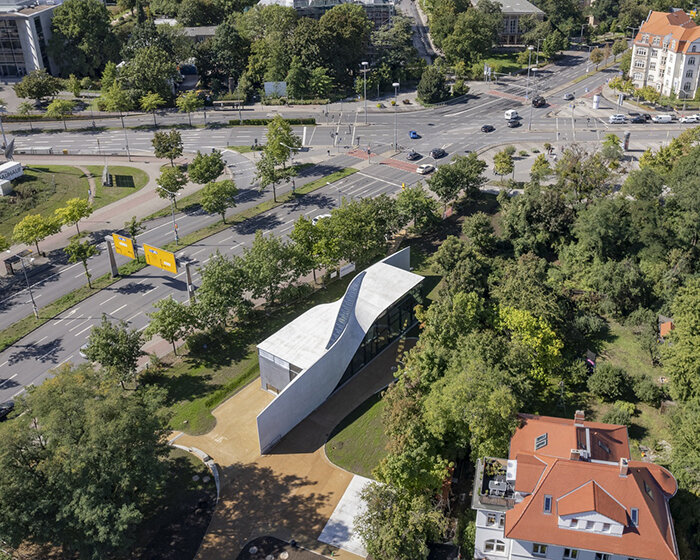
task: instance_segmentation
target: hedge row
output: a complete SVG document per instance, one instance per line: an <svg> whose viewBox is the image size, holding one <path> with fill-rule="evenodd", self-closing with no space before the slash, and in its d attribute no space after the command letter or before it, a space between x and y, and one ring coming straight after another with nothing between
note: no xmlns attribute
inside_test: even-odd
<svg viewBox="0 0 700 560"><path fill-rule="evenodd" d="M330 99L326 98L300 99L290 99L282 97L283 98L268 98L262 100L262 104L267 106L274 105L325 105L331 103Z"/></svg>
<svg viewBox="0 0 700 560"><path fill-rule="evenodd" d="M16 122L37 121L53 121L60 122L63 120L52 117L48 117L44 114L33 114L25 115L9 114L2 117L5 122ZM119 117L119 114L101 114L97 115L81 114L70 114L65 117L66 120L85 120L109 118L114 118Z"/></svg>
<svg viewBox="0 0 700 560"><path fill-rule="evenodd" d="M268 125L274 120L270 118L265 118L263 119L254 119L232 120L229 121L229 126L264 125ZM292 125L316 125L316 118L292 118L290 119L283 119L288 123Z"/></svg>

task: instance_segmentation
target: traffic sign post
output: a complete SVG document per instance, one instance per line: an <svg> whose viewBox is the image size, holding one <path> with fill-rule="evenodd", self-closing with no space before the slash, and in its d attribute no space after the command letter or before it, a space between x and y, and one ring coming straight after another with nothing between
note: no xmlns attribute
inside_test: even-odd
<svg viewBox="0 0 700 560"><path fill-rule="evenodd" d="M160 268L169 272L176 273L177 271L176 259L174 254L170 252L144 243L143 248L144 253L147 264Z"/></svg>
<svg viewBox="0 0 700 560"><path fill-rule="evenodd" d="M136 254L133 241L129 238L120 235L113 232L112 236L116 253L129 258L134 259L136 258Z"/></svg>
<svg viewBox="0 0 700 560"><path fill-rule="evenodd" d="M119 275L118 269L115 258L112 246L108 238L106 242L112 277L115 278Z"/></svg>

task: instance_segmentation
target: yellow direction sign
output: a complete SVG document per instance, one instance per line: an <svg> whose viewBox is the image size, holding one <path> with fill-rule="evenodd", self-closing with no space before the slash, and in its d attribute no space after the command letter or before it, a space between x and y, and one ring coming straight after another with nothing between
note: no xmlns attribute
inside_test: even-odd
<svg viewBox="0 0 700 560"><path fill-rule="evenodd" d="M113 233L112 235L114 243L116 253L127 257L132 259L136 259L133 242L130 238L126 237Z"/></svg>
<svg viewBox="0 0 700 560"><path fill-rule="evenodd" d="M173 253L164 250L147 244L143 244L144 252L147 264L155 266L172 273L176 273L177 269L175 257Z"/></svg>

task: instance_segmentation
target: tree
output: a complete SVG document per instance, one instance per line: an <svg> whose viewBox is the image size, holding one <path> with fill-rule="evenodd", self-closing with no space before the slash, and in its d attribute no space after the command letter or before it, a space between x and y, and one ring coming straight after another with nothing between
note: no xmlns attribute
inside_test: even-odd
<svg viewBox="0 0 700 560"><path fill-rule="evenodd" d="M80 233L78 223L81 219L89 217L93 213L93 208L87 199L73 198L66 201L66 206L55 210L55 214L58 220L61 225L75 225L79 235Z"/></svg>
<svg viewBox="0 0 700 560"><path fill-rule="evenodd" d="M241 258L236 256L230 258L222 255L217 251L208 262L200 271L202 280L201 285L197 292L197 302L194 308L196 316L203 327L212 330L222 328L227 325L231 318L240 318L246 315L251 305L246 297L247 287L247 281Z"/></svg>
<svg viewBox="0 0 700 560"><path fill-rule="evenodd" d="M601 151L602 156L612 164L619 162L622 158L624 154L622 146L622 142L616 134L607 134L603 142L603 147Z"/></svg>
<svg viewBox="0 0 700 560"><path fill-rule="evenodd" d="M566 36L558 30L555 30L544 38L542 45L542 52L548 59L552 59L560 52L567 49L569 45L569 42Z"/></svg>
<svg viewBox="0 0 700 560"><path fill-rule="evenodd" d="M103 313L101 324L92 328L87 345L84 352L88 359L99 363L109 379L117 381L125 388L125 382L135 381L138 359L143 353L141 349L143 343L143 337L141 332L137 330L129 330L125 320L114 324Z"/></svg>
<svg viewBox="0 0 700 560"><path fill-rule="evenodd" d="M22 116L28 118L29 125L31 130L33 130L33 126L31 117L31 113L34 109L34 105L31 103L26 101L22 101L18 106L17 113Z"/></svg>
<svg viewBox="0 0 700 560"><path fill-rule="evenodd" d="M195 49L195 56L197 63L197 68L201 76L210 82L214 80L224 84L231 78L237 83L244 72L250 49L250 43L241 36L237 27L237 16L230 16L217 26L214 36L197 45Z"/></svg>
<svg viewBox="0 0 700 560"><path fill-rule="evenodd" d="M288 96L292 99L303 99L308 93L309 87L310 71L301 61L298 57L293 57L286 78Z"/></svg>
<svg viewBox="0 0 700 560"><path fill-rule="evenodd" d="M502 177L511 173L514 173L514 163L512 155L504 149L500 151L495 154L493 159L494 167L494 172Z"/></svg>
<svg viewBox="0 0 700 560"><path fill-rule="evenodd" d="M626 39L622 38L614 42L612 46L612 53L616 60L618 55L622 54L628 49L628 45Z"/></svg>
<svg viewBox="0 0 700 560"><path fill-rule="evenodd" d="M173 199L172 200L176 209L177 208L176 197L178 192L183 188L187 182L187 178L179 167L167 167L161 170L161 175L157 178L156 183L161 187L158 191L159 196L163 198Z"/></svg>
<svg viewBox="0 0 700 560"><path fill-rule="evenodd" d="M223 223L226 223L226 212L228 208L235 207L238 190L233 180L228 179L216 182L210 182L203 187L202 192L202 196L201 203L204 210L209 213L216 213L221 215Z"/></svg>
<svg viewBox="0 0 700 560"><path fill-rule="evenodd" d="M433 226L439 219L437 201L428 194L421 184L414 187L403 188L396 197L396 207L401 224L406 224L413 220L413 227L416 232L422 232Z"/></svg>
<svg viewBox="0 0 700 560"><path fill-rule="evenodd" d="M262 231L257 230L251 248L246 248L242 257L241 266L247 282L247 286L254 298L265 297L268 304L272 306L281 286L291 283L294 279L294 261L290 246L279 238L271 234L264 236Z"/></svg>
<svg viewBox="0 0 700 560"><path fill-rule="evenodd" d="M46 115L50 118L62 119L64 126L64 130L67 130L67 126L65 121L66 115L71 114L74 107L74 103L72 100L62 99L55 99L47 107Z"/></svg>
<svg viewBox="0 0 700 560"><path fill-rule="evenodd" d="M605 56L605 52L601 48L595 47L591 52L589 57L591 62L596 65L596 71L600 63L604 60Z"/></svg>
<svg viewBox="0 0 700 560"><path fill-rule="evenodd" d="M427 543L437 540L442 536L447 527L447 521L439 508L432 504L429 497L425 495L412 496L409 492L388 485L371 482L364 487L360 496L365 505L361 513L354 519L353 524L371 557L386 560L400 560L408 558L418 560L427 558L429 551Z"/></svg>
<svg viewBox="0 0 700 560"><path fill-rule="evenodd" d="M608 362L604 361L597 364L594 372L590 376L587 383L590 391L596 396L608 402L612 402L624 397L629 387L629 377L623 369L613 365Z"/></svg>
<svg viewBox="0 0 700 560"><path fill-rule="evenodd" d="M193 320L192 313L190 307L183 303L175 301L171 296L160 300L154 304L156 311L149 313L150 324L144 331L145 336L150 338L155 335L159 335L165 340L171 343L175 356L177 353L175 342L188 334L192 328Z"/></svg>
<svg viewBox="0 0 700 560"><path fill-rule="evenodd" d="M557 188L570 199L573 207L585 202L586 206L596 199L609 193L612 187L610 183L611 174L600 153L588 153L582 146L574 144L571 148L565 150L556 163L555 172L557 179Z"/></svg>
<svg viewBox="0 0 700 560"><path fill-rule="evenodd" d="M428 181L428 185L444 204L446 209L447 203L455 199L461 194L469 198L474 197L479 190L486 182L483 172L487 164L473 152L466 156L458 156L453 159L454 164L440 166Z"/></svg>
<svg viewBox="0 0 700 560"><path fill-rule="evenodd" d="M155 389L124 392L114 385L104 384L87 364L73 368L68 364L58 368L48 380L28 391L16 404L21 413L18 417L0 424L0 535L10 546L17 547L26 541L59 549L67 556L89 559L127 556L137 530L162 498L168 475L167 421L164 414L162 393Z"/></svg>
<svg viewBox="0 0 700 560"><path fill-rule="evenodd" d="M276 185L283 180L289 181L296 173L295 169L286 167L286 163L289 159L293 148L301 147L301 141L292 131L290 124L278 114L268 126L267 141L260 158L256 164L256 180L260 181L261 189L271 185L273 189L273 200L277 202L276 193Z"/></svg>
<svg viewBox="0 0 700 560"><path fill-rule="evenodd" d="M300 275L307 273L310 269L313 274L314 285L316 282L316 270L321 264L320 246L319 241L323 232L323 228L315 226L311 220L302 215L296 221L293 229L289 234L290 239L294 242L292 247L296 264L295 268Z"/></svg>
<svg viewBox="0 0 700 560"><path fill-rule="evenodd" d="M9 243L5 237L1 235L0 236L0 251L5 251L10 247Z"/></svg>
<svg viewBox="0 0 700 560"><path fill-rule="evenodd" d="M93 256L99 254L98 249L87 241L82 241L82 243L78 237L75 237L64 250L69 257L69 262L74 263L80 262L84 265L85 273L89 287L92 288L91 279L91 275L88 269L87 260Z"/></svg>
<svg viewBox="0 0 700 560"><path fill-rule="evenodd" d="M187 170L189 178L192 182L200 184L210 183L216 180L222 173L224 169L224 164L221 152L216 149L209 154L203 154L199 151L188 166Z"/></svg>
<svg viewBox="0 0 700 560"><path fill-rule="evenodd" d="M156 110L164 105L165 101L159 93L150 92L140 98L139 102L142 110L147 112L151 112L153 116L154 127L158 126L157 125L156 120Z"/></svg>
<svg viewBox="0 0 700 560"><path fill-rule="evenodd" d="M190 126L192 126L191 116L191 112L203 107L203 101L199 97L195 91L188 91L190 92L181 93L176 100L176 105L180 112L186 112L188 116Z"/></svg>
<svg viewBox="0 0 700 560"><path fill-rule="evenodd" d="M423 72L417 88L417 94L419 99L426 103L432 104L443 101L449 97L449 88L446 83L443 71L433 65L425 68Z"/></svg>
<svg viewBox="0 0 700 560"><path fill-rule="evenodd" d="M140 97L148 92L156 92L163 98L170 98L172 94L172 81L178 74L177 66L172 55L157 45L151 45L135 51L133 58L126 63L120 70L120 80L128 90L133 90L136 96Z"/></svg>
<svg viewBox="0 0 700 560"><path fill-rule="evenodd" d="M108 90L102 94L100 100L105 110L119 112L123 129L125 126L123 116L123 112L132 110L134 106L132 98L127 91L123 88L119 82L115 80Z"/></svg>
<svg viewBox="0 0 700 560"><path fill-rule="evenodd" d="M108 61L105 65L104 69L102 73L100 83L101 91L103 95L113 86L117 79L117 69L116 64L112 61Z"/></svg>
<svg viewBox="0 0 700 560"><path fill-rule="evenodd" d="M54 97L61 89L61 83L59 79L49 75L45 69L39 69L31 72L22 78L23 79L12 87L19 98L34 99L37 104L47 97Z"/></svg>
<svg viewBox="0 0 700 560"><path fill-rule="evenodd" d="M107 62L116 59L118 55L118 41L113 31L110 15L105 5L98 0L68 0L56 8L51 23L51 35L48 45L48 53L59 66L61 75L66 76L70 74L96 76L104 67Z"/></svg>
<svg viewBox="0 0 700 560"><path fill-rule="evenodd" d="M602 421L605 423L620 425L630 426L635 407L633 403L618 400L614 403L612 408L603 416Z"/></svg>
<svg viewBox="0 0 700 560"><path fill-rule="evenodd" d="M534 161L530 171L531 180L536 183L546 180L553 173L545 154L538 154Z"/></svg>
<svg viewBox="0 0 700 560"><path fill-rule="evenodd" d="M71 74L66 82L66 89L72 93L75 98L79 98L82 90L80 81L75 74Z"/></svg>
<svg viewBox="0 0 700 560"><path fill-rule="evenodd" d="M137 236L146 228L142 225L144 220L138 220L136 216L132 216L130 220L124 223L124 229L128 232L133 244L137 262L140 260L138 253L137 240Z"/></svg>
<svg viewBox="0 0 700 560"><path fill-rule="evenodd" d="M50 218L46 218L38 214L29 214L13 227L13 241L29 245L33 243L36 247L37 253L41 254L39 247L38 242L59 231L60 226L56 220Z"/></svg>
<svg viewBox="0 0 700 560"><path fill-rule="evenodd" d="M499 5L495 9L482 9L486 2L479 2L479 6L462 11L453 18L454 26L451 32L441 43L446 56L450 62L463 61L467 64L471 65L479 59L486 57L497 40L498 34L502 26L502 15Z"/></svg>
<svg viewBox="0 0 700 560"><path fill-rule="evenodd" d="M489 218L484 212L478 212L470 216L466 217L462 225L462 231L467 240L476 250L479 254L487 255L491 253L495 247L496 241L493 227Z"/></svg>
<svg viewBox="0 0 700 560"><path fill-rule="evenodd" d="M367 16L366 11L358 4L339 4L325 12L319 21L320 35L327 43L328 62L333 71L334 76L338 81L348 85L352 84L352 77L365 55L366 49L369 42L372 25Z"/></svg>
<svg viewBox="0 0 700 560"><path fill-rule="evenodd" d="M181 156L183 153L183 144L180 132L176 130L172 130L168 132L155 132L152 140L152 144L154 148L154 153L157 158L165 158L169 159L172 167L174 167L174 159Z"/></svg>
<svg viewBox="0 0 700 560"><path fill-rule="evenodd" d="M687 281L685 285L679 289L671 307L675 328L671 335L671 344L665 345L663 352L665 369L668 373L670 381L670 394L676 400L687 402L700 399L700 320L700 279L693 277Z"/></svg>

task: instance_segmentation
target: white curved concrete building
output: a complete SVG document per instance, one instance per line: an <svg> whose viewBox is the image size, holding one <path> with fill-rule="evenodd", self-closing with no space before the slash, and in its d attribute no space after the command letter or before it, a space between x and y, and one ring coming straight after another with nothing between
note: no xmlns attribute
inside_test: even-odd
<svg viewBox="0 0 700 560"><path fill-rule="evenodd" d="M406 248L361 271L350 283L343 298L335 302L317 306L307 311L259 344L258 348L262 388L279 394L257 417L259 441L261 453L268 451L284 436L391 342L415 322L413 310L415 303L411 291L422 282L423 277L410 272L410 249Z"/></svg>

